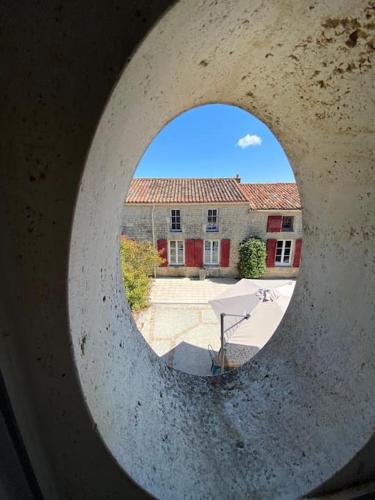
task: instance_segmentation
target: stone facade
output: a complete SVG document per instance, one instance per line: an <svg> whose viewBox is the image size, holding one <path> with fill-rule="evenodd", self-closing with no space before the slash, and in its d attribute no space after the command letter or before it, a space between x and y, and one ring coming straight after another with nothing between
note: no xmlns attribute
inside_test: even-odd
<svg viewBox="0 0 375 500"><path fill-rule="evenodd" d="M122 218L122 233L133 239L140 241L150 241L157 245L158 240L167 240L169 246L170 241L184 241L192 239L209 240L230 239L230 250L228 267L220 267L220 254L217 265L204 265L208 276L215 277L232 277L237 276L238 250L240 242L251 236L256 236L263 239L292 240L292 250L291 259L293 263L294 241L302 237L302 221L301 210L271 210L252 210L247 202L236 203L196 204L191 203L179 204L137 204L125 203ZM183 264L174 266L168 261L168 266L157 268L157 276L199 276L199 267L188 267ZM294 217L293 232L267 232L267 225L268 217L276 215L289 216ZM266 268L265 278L296 277L299 268L291 266L276 266ZM208 209L218 209L218 230L214 232L207 232L206 228L207 220ZM181 216L181 231L171 231L171 212L172 208L180 210Z"/></svg>

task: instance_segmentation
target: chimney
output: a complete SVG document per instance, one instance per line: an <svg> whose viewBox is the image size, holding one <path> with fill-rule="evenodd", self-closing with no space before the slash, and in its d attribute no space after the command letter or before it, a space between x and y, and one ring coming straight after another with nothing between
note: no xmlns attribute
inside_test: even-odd
<svg viewBox="0 0 375 500"><path fill-rule="evenodd" d="M239 183L241 183L241 179L239 173L237 173L235 177L235 180Z"/></svg>

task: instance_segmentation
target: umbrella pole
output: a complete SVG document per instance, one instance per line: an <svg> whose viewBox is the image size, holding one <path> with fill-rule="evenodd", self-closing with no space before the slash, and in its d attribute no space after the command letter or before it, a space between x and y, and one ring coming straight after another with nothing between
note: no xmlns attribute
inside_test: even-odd
<svg viewBox="0 0 375 500"><path fill-rule="evenodd" d="M224 321L225 313L221 313L220 315L221 325L221 345L220 354L221 352L220 361L220 371L222 375L224 372L225 359L224 344Z"/></svg>

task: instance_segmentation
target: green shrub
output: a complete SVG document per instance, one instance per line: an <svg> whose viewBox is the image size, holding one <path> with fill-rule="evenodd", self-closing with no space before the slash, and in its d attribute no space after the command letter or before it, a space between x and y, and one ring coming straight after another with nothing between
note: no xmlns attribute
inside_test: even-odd
<svg viewBox="0 0 375 500"><path fill-rule="evenodd" d="M159 266L163 261L155 247L149 242L137 242L124 236L121 238L120 251L120 263L124 287L130 306L133 311L137 311L146 307L149 305L149 297L151 285L151 276L155 267Z"/></svg>
<svg viewBox="0 0 375 500"><path fill-rule="evenodd" d="M266 247L265 242L256 237L252 237L240 243L239 250L239 262L238 267L239 273L242 278L261 278L265 271Z"/></svg>

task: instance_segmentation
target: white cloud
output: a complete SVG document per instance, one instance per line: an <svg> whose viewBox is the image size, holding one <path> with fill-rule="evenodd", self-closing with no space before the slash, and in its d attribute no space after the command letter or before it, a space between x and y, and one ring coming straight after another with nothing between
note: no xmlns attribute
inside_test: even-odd
<svg viewBox="0 0 375 500"><path fill-rule="evenodd" d="M242 149L246 148L250 146L258 146L262 144L262 140L260 136L247 134L245 136L239 139L236 145L242 148Z"/></svg>

